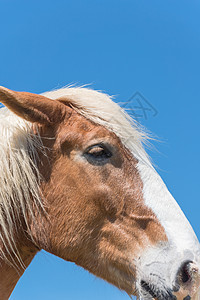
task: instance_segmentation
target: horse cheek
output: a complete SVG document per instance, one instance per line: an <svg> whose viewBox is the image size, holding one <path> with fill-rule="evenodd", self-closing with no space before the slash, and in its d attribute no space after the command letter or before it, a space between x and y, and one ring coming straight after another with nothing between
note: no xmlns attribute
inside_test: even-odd
<svg viewBox="0 0 200 300"><path fill-rule="evenodd" d="M123 207L123 199L113 190L109 187L104 185L102 185L95 190L95 201L100 207L101 211L109 217L116 216L122 211Z"/></svg>

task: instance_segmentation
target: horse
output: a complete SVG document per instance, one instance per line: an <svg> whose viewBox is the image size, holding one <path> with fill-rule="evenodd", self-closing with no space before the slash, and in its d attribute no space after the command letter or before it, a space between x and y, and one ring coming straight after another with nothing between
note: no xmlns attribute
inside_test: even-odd
<svg viewBox="0 0 200 300"><path fill-rule="evenodd" d="M144 148L144 144L148 138L145 132L107 94L84 87L67 87L38 95L26 92L17 92L0 86L0 101L6 107L0 109L0 168L1 172L0 183L0 300L8 299L19 279L38 251L43 249L68 261L73 262L124 291L131 297L136 296L139 300L156 299L160 300L167 299L199 299L200 273L200 245L191 226L155 169Z"/></svg>

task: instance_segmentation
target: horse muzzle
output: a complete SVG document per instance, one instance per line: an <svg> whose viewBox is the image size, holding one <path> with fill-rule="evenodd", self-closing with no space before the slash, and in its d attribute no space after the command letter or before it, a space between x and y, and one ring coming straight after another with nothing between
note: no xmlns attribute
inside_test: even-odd
<svg viewBox="0 0 200 300"><path fill-rule="evenodd" d="M140 300L153 299L162 300L166 299L171 300L200 300L200 270L198 266L194 262L190 261L184 261L178 269L173 284L169 285L160 275L152 273L152 272L147 276L148 280L141 279L140 284L140 289L139 287L140 293L139 298Z"/></svg>

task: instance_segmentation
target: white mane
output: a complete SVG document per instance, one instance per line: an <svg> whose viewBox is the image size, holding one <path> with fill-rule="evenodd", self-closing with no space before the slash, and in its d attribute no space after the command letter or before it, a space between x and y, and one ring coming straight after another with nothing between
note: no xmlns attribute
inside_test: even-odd
<svg viewBox="0 0 200 300"><path fill-rule="evenodd" d="M1 108L0 111L0 201L0 224L1 228L0 237L0 244L3 244L9 254L11 250L11 259L13 254L19 259L15 244L14 233L15 225L13 216L18 217L23 214L28 229L27 212L33 215L33 200L35 205L39 210L42 206L39 190L39 175L37 171L37 148L41 146L40 139L32 135L30 124L16 116L6 108ZM86 88L79 87L79 88L70 87L44 93L45 96L52 99L64 98L69 99L70 104L81 114L94 122L104 126L115 133L121 140L124 145L133 153L136 158L150 164L148 157L142 146L142 142L146 140L146 135L141 131L133 120L115 103L111 99L108 95ZM4 253L0 251L0 255L5 258Z"/></svg>

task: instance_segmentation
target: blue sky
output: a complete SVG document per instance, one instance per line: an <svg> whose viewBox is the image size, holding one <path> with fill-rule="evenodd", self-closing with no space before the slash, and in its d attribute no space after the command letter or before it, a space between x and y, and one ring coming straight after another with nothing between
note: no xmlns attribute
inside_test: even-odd
<svg viewBox="0 0 200 300"><path fill-rule="evenodd" d="M117 102L127 101L137 91L157 110L157 115L153 117L153 112L149 110L147 119L141 118L141 123L158 136L161 142L154 144L158 151L154 150L150 153L163 179L189 219L199 239L200 237L199 217L200 203L199 186L200 152L199 127L200 104L200 2L196 0L170 0L166 1L154 0L148 1L140 0L104 0L68 1L60 0L54 1L48 0L0 0L0 32L1 36L0 47L0 84L14 90L34 92L39 93L71 83L84 84L91 83L93 88L105 91L110 94L114 95ZM41 252L36 257L19 282L11 298L13 300L52 299L88 300L92 299L129 300L128 296L115 288L71 263L68 263L45 252ZM129 103L130 108L136 104Z"/></svg>

